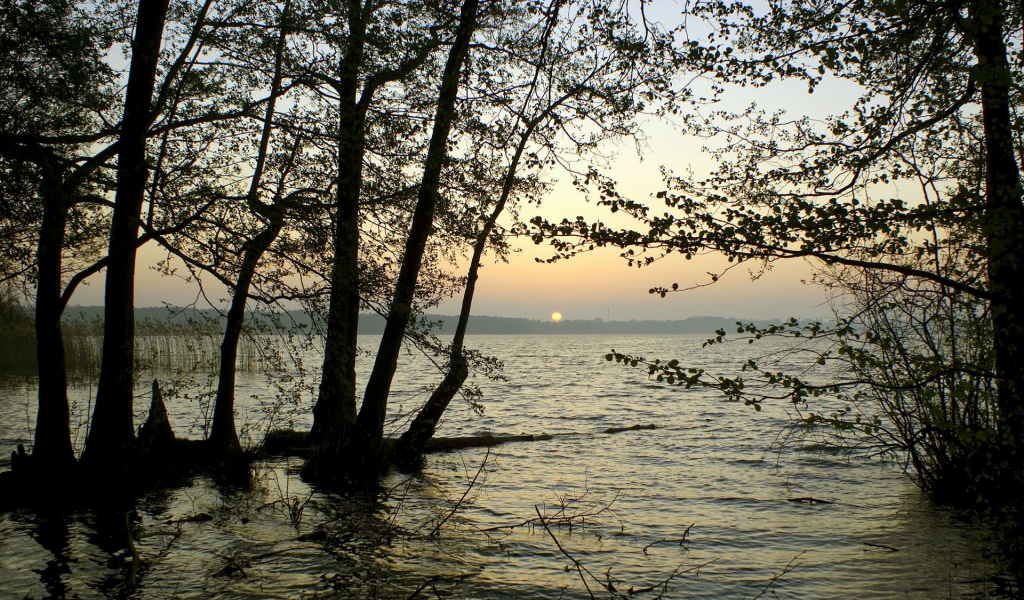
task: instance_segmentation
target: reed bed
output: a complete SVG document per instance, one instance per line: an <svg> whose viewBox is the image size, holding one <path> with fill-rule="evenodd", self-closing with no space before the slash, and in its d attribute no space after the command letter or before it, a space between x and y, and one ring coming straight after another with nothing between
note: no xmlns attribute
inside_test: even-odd
<svg viewBox="0 0 1024 600"><path fill-rule="evenodd" d="M202 372L217 373L220 363L220 346L223 334L221 324L215 320L192 320L185 322L171 322L147 318L136 323L135 372L157 371ZM0 296L0 376L31 376L37 372L36 340L34 320L29 310L11 299ZM97 318L90 320L78 319L66 321L62 324L66 363L69 378L73 380L96 380L99 374L102 354L103 322ZM238 370L251 372L263 370L267 343L250 335L243 335L238 348L237 364Z"/></svg>

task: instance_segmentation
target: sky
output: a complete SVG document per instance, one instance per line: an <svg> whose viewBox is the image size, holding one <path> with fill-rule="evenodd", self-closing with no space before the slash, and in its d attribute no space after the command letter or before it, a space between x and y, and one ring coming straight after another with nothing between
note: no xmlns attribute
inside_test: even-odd
<svg viewBox="0 0 1024 600"><path fill-rule="evenodd" d="M723 259L687 260L677 255L640 269L628 267L615 250L596 251L552 264L538 264L533 257L548 257L547 246L537 246L529 245L504 264L485 258L473 304L473 314L547 320L554 311L561 312L565 319L658 320L684 319L693 316L718 316L744 319L799 318L819 317L829 312L822 289L801 283L811 272L807 264L795 261L778 265L755 281L751 280L745 265L740 265L711 286L669 294L664 298L647 292L652 287L679 283L681 288L709 281L708 271L721 272L726 263ZM162 276L147 267L161 254L154 247L141 252L136 281L136 306L186 305L197 300L197 287ZM103 303L103 273L93 277L74 294L72 305L98 305ZM209 298L216 303L227 298L224 288L207 280L204 285ZM461 295L430 311L439 314L457 314L461 305Z"/></svg>
<svg viewBox="0 0 1024 600"><path fill-rule="evenodd" d="M745 265L735 268L713 285L661 297L647 293L650 288L678 283L682 289L711 280L707 272L720 273L728 264L719 257L702 257L689 261L676 254L645 268L630 268L615 249L601 249L552 264L536 262L553 254L549 245L536 246L529 239L515 240L521 250L511 256L507 264L485 257L474 300L474 314L548 320L556 310L566 319L683 319L693 316L714 316L758 319L800 317L820 317L829 313L822 289L802 283L811 276L812 266L798 260L780 263L753 282ZM618 192L656 208L660 202L653 195L663 188L660 172L662 166L679 173L691 168L698 177L714 168L710 156L702 150L705 141L685 137L673 124L651 117L643 126L647 139L639 157L633 143L607 147L615 156L608 174L619 182ZM783 82L759 89L737 87L726 91L724 109L741 110L755 102L766 111L785 109L792 115L822 117L847 105L858 96L846 83L832 81L820 86L813 95L808 95L805 83ZM197 301L198 289L177 279L160 276L149 267L167 255L151 244L140 251L136 282L136 306L185 305ZM612 218L608 210L587 202L563 180L543 202L542 207L525 206L520 213L525 220L538 213L552 221L581 215L616 226L628 226L630 221ZM94 305L103 303L103 272L90 278L74 295L71 304ZM207 277L206 294L215 304L229 298L224 288ZM431 312L456 315L462 302L459 295Z"/></svg>
<svg viewBox="0 0 1024 600"><path fill-rule="evenodd" d="M554 249L546 243L537 246L529 240L519 241L520 251L506 264L495 264L493 259L484 263L474 301L474 313L546 319L552 311L560 311L565 319L682 319L693 316L714 316L763 319L827 314L822 290L800 283L811 276L811 266L801 261L775 264L771 270L752 282L747 265L739 265L710 286L669 294L664 298L648 293L652 287L669 287L675 282L682 288L710 283L710 273L721 274L730 264L720 256L697 257L688 261L677 253L642 268L630 267L616 248L601 248L553 263L537 263L554 255ZM660 172L662 164L679 171L691 166L698 174L711 166L710 160L700 152L700 142L669 134L663 127L650 126L651 138L642 161L631 148L623 148L609 174L617 180L619 193L657 209L663 202L652 196L663 189ZM636 227L636 223L627 217L615 218L607 208L588 203L566 185L558 185L540 208L541 215L553 221L582 215L591 222L598 219L612 227ZM458 301L442 307L440 312L458 312Z"/></svg>
<svg viewBox="0 0 1024 600"><path fill-rule="evenodd" d="M753 282L745 264L733 269L711 286L669 294L664 298L647 292L654 286L669 287L675 282L682 288L710 282L708 272L721 273L729 265L722 257L696 257L688 262L680 255L672 255L643 268L629 267L616 249L604 248L550 264L536 262L554 255L548 244L536 245L528 239L514 240L520 249L505 263L486 255L479 276L473 307L474 314L548 320L552 312L560 311L565 319L683 319L693 316L715 316L754 319L818 317L829 313L822 289L801 283L811 275L811 266L798 260L780 263ZM621 148L609 174L618 180L620 192L657 207L653 194L662 189L660 170L662 164L680 171L689 166L699 173L711 166L709 158L701 152L701 142L683 137L656 123L647 128L652 132L642 161L631 146ZM151 244L140 251L136 283L136 306L185 305L197 300L198 287L159 274L149 267L167 255ZM629 226L629 219L613 219L607 209L587 202L563 181L538 207L525 207L521 215L527 219L538 212L551 221L581 215L614 225ZM94 305L103 304L103 273L93 276L76 292L71 304ZM229 298L223 287L209 278L203 279L207 295L214 303ZM459 295L431 311L441 314L458 314L462 299Z"/></svg>

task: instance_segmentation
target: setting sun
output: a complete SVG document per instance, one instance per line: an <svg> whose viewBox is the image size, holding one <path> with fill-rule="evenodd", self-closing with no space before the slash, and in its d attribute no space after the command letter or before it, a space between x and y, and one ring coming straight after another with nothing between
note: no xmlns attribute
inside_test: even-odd
<svg viewBox="0 0 1024 600"><path fill-rule="evenodd" d="M551 320L557 322L561 320L563 315L559 312L553 312L551 316Z"/></svg>

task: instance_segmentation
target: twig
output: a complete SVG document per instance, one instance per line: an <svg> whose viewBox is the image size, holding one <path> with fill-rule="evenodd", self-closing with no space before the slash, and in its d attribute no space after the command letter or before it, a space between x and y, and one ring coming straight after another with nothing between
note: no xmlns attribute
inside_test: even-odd
<svg viewBox="0 0 1024 600"><path fill-rule="evenodd" d="M660 539L647 545L642 548L642 552L647 555L647 550L651 547L662 542L677 542L681 547L687 539L688 534L695 523L693 523L686 528L682 537L678 539L670 539L666 538Z"/></svg>
<svg viewBox="0 0 1024 600"><path fill-rule="evenodd" d="M673 579L681 575L697 570L699 575L699 569L717 561L719 558L714 558L703 563L680 571L680 569L684 563L680 563L668 577L650 586L643 588L636 588L630 587L628 591L628 595L636 595L653 591L659 587L665 586Z"/></svg>
<svg viewBox="0 0 1024 600"><path fill-rule="evenodd" d="M411 600L416 597L425 589L429 586L433 588L435 593L440 597L440 593L436 588L435 584L441 580L456 580L461 581L469 577L469 574L461 574L452 576L444 575L435 575L423 583L407 597L407 600Z"/></svg>
<svg viewBox="0 0 1024 600"><path fill-rule="evenodd" d="M794 565L793 563L807 551L805 550L799 553L791 559L784 568L781 573L772 575L765 587L755 596L750 600L756 600L764 595L772 585L776 583L784 576L796 568L800 564Z"/></svg>
<svg viewBox="0 0 1024 600"><path fill-rule="evenodd" d="M150 537L160 536L169 537L173 537L178 538L181 534L180 530L175 531L163 530L155 530L157 531L140 532L136 532L135 538L139 540Z"/></svg>
<svg viewBox="0 0 1024 600"><path fill-rule="evenodd" d="M440 529L458 510L468 494L475 484L478 478L482 472L486 464L490 454L490 448L488 448L479 468L473 478L460 498L455 505L426 537L432 537L437 534Z"/></svg>
<svg viewBox="0 0 1024 600"><path fill-rule="evenodd" d="M614 497L607 504L590 503L582 511L578 510L580 502L590 493L589 487L582 495L572 498L567 495L557 496L559 502L555 511L544 518L550 524L572 527L577 522L586 523L588 518L593 525L601 523L593 518L607 512L612 515L621 525L623 521L615 512L612 507L617 500L623 496L623 490L617 489ZM485 532L504 530L512 530L516 528L534 524L539 520L535 518L530 518L515 524L509 525L500 525L483 528L477 528L478 531ZM573 505L577 505L577 510L571 514L567 512Z"/></svg>
<svg viewBox="0 0 1024 600"><path fill-rule="evenodd" d="M214 555L224 560L228 563L216 573L219 575L229 576L237 572L243 577L249 577L245 567L251 566L251 560L245 560L240 550L236 550L232 555L221 555L214 553Z"/></svg>
<svg viewBox="0 0 1024 600"><path fill-rule="evenodd" d="M539 521L545 530L554 542L559 550L573 563L591 599L596 600L596 597L589 586L583 573L584 571L600 584L600 580L576 559L572 555L567 552L550 529L547 524L539 509L539 505L535 505L535 510L538 516Z"/></svg>
<svg viewBox="0 0 1024 600"><path fill-rule="evenodd" d="M128 578L128 583L132 585L136 584L136 577L139 566L141 562L141 558L136 548L133 529L130 520L130 512L124 512L124 520L127 545L132 557Z"/></svg>
<svg viewBox="0 0 1024 600"><path fill-rule="evenodd" d="M832 501L814 498L812 497L799 497L787 499L787 501L792 502L806 502L810 504L833 504L834 502Z"/></svg>

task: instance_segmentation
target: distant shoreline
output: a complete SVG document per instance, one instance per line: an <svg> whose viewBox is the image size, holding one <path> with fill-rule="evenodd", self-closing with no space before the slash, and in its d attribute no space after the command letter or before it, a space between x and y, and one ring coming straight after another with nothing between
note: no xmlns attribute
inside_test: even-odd
<svg viewBox="0 0 1024 600"><path fill-rule="evenodd" d="M606 321L602 319L582 320L567 319L559 322L522 318L475 315L470 317L467 335L546 335L569 334L711 334L719 328L733 329L737 321L762 326L781 323L781 319L744 319L732 317L698 316L673 320L633 319L626 321ZM138 307L136 311L136 318L140 321L148 319L178 323L186 323L192 320L206 322L218 319L223 327L224 319L211 309L200 310L187 308L173 315L164 307ZM69 306L65 313L65 320L87 320L103 319L103 306ZM452 334L459 319L457 315L425 314L424 319L433 323L441 323L431 328L434 334ZM382 334L386 322L385 318L375 314L360 314L359 330L361 334ZM312 326L312 320L308 314L301 312L292 312L287 315L289 322L306 327Z"/></svg>

